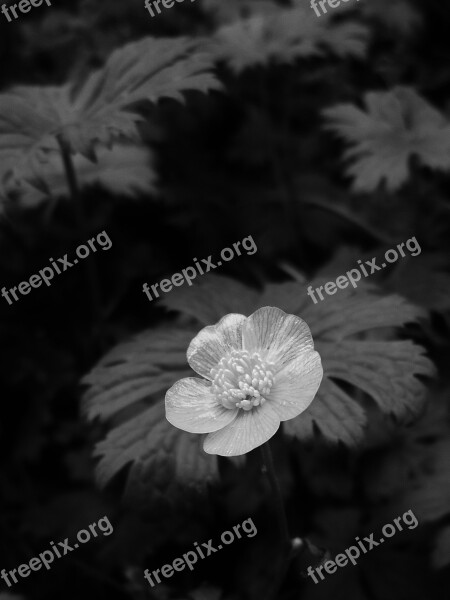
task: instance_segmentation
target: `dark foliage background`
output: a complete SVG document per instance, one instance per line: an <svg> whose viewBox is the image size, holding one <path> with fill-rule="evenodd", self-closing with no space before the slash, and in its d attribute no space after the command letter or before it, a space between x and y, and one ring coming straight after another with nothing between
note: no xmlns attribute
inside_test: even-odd
<svg viewBox="0 0 450 600"><path fill-rule="evenodd" d="M258 305L273 304L306 318L323 355L327 382L309 415L278 433L272 442L292 533L334 554L412 508L420 523L317 586L301 574L313 558L301 556L292 563L280 599L427 600L447 598L450 559L449 328L450 133L449 6L441 1L369 0L333 10L332 19L316 18L308 3L240 0L188 0L152 19L140 0L56 0L9 23L0 16L0 84L3 94L15 86L56 86L79 81L103 66L114 50L148 36L192 39L213 55L207 69L222 86L197 83L186 87L185 102L144 92L139 107L138 137L112 118L118 129L116 162L76 164L83 187L78 200L68 192L61 163L32 170L32 149L20 163L7 139L11 106L0 102L1 215L0 224L0 284L9 289L104 229L113 242L111 251L95 253L86 260L95 273L95 291L83 263L10 306L1 298L1 384L0 567L11 570L107 514L115 534L93 541L8 590L3 582L1 598L59 599L100 598L221 600L262 598L277 565L277 532L256 451L238 461L205 456L196 436L181 434L166 424L161 406L166 389L188 370L184 353L195 332L229 312L251 313ZM352 291L329 297L316 307L306 295L307 280L327 281L413 236L421 243L421 256L405 258ZM259 530L255 538L242 540L152 590L143 578L143 568L153 570L250 516ZM251 234L259 252L236 259L213 273L150 304L141 289L144 282L152 284ZM144 73L169 54L144 45L125 50ZM363 98L371 91L379 111L371 127L342 104L368 110ZM262 19L268 36L239 29L246 18ZM344 160L346 150L368 140L369 148ZM14 126L19 132L26 121L22 114ZM96 181L85 187L89 167ZM92 159L89 139L82 151Z"/></svg>

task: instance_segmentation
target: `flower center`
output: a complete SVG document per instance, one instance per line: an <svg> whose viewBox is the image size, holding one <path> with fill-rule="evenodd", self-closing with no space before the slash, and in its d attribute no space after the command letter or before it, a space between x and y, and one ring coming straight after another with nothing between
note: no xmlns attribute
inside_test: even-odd
<svg viewBox="0 0 450 600"><path fill-rule="evenodd" d="M234 350L229 354L222 358L217 366L211 369L212 391L224 407L230 409L239 408L248 411L254 407L264 404L273 384L273 364L263 361L257 352L251 354L245 350Z"/></svg>

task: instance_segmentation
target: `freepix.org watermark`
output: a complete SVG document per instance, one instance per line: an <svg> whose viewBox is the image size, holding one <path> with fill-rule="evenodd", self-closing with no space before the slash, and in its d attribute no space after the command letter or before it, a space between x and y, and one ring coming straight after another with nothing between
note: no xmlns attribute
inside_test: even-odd
<svg viewBox="0 0 450 600"><path fill-rule="evenodd" d="M226 531L221 534L220 542L217 547L213 546L213 540L211 539L200 545L195 541L194 545L195 550L191 550L184 554L182 558L177 558L173 560L172 564L166 564L161 569L157 569L151 573L146 568L144 572L144 577L153 588L155 585L152 575L157 583L161 583L159 573L166 578L172 577L176 571L183 571L186 566L192 571L194 570L194 564L198 562L199 558L204 559L208 557L212 554L222 549L224 544L229 546L235 539L235 534L238 539L242 538L241 532L239 531L240 527L247 537L253 538L257 533L257 529L250 517L240 524L234 526L233 531Z"/></svg>
<svg viewBox="0 0 450 600"><path fill-rule="evenodd" d="M310 285L306 291L316 305L318 301L315 295L316 293L322 302L325 299L322 292L323 289L329 295L334 295L340 289L345 289L350 284L356 289L357 283L361 280L362 276L367 277L385 268L390 264L395 263L399 258L399 254L402 258L406 256L404 249L405 245L412 257L418 256L421 252L421 248L416 237L412 237L404 243L398 244L397 249L391 249L387 251L384 256L384 261L381 265L377 264L377 257L372 258L363 265L361 260L358 260L359 269L355 268L340 276L334 281L327 282L324 286L320 286L314 289Z"/></svg>
<svg viewBox="0 0 450 600"><path fill-rule="evenodd" d="M394 519L394 525L389 523L383 526L382 531L382 536L377 542L374 538L373 532L361 542L359 537L354 538L358 545L352 546L346 549L345 553L337 554L334 560L329 560L314 569L309 565L307 573L313 580L315 584L319 583L316 574L318 574L321 580L325 580L322 571L324 568L327 574L334 574L338 567L346 567L350 561L353 565L357 565L357 560L361 555L361 550L363 554L384 543L385 539L393 537L399 531L403 531L402 523L408 526L408 529L415 529L418 525L418 521L411 509L399 517Z"/></svg>
<svg viewBox="0 0 450 600"><path fill-rule="evenodd" d="M171 9L176 3L180 3L186 0L145 0L144 5L145 3L145 7L149 12L152 18L157 14L161 14L162 11L160 5L162 2L162 6L166 9ZM191 0L192 3L196 0Z"/></svg>
<svg viewBox="0 0 450 600"><path fill-rule="evenodd" d="M311 0L310 4L312 9L313 9L318 17L322 15L327 13L326 5L331 8L334 9L339 7L341 3L341 0ZM321 6L322 13L320 11L317 4ZM343 3L346 3L350 0L342 0ZM360 0L355 0L358 2Z"/></svg>
<svg viewBox="0 0 450 600"><path fill-rule="evenodd" d="M56 545L52 540L50 543L51 549L46 550L30 560L29 564L25 563L16 568L9 571L2 569L0 576L7 584L10 588L12 585L11 580L15 583L19 583L15 573L26 579L33 571L39 571L43 566L49 571L56 557L58 559L73 551L79 547L79 543L84 544L88 542L92 537L98 537L97 528L104 536L108 536L114 531L108 517L104 516L97 522L89 525L89 529L83 529L78 532L76 537L77 541L71 546L68 538Z"/></svg>
<svg viewBox="0 0 450 600"><path fill-rule="evenodd" d="M175 273L171 279L165 279L151 286L151 290L155 298L159 298L158 286L162 292L167 293L173 289L173 286L178 287L182 286L186 281L190 287L194 279L199 275L203 275L223 265L222 261L229 262L236 256L241 256L241 252L240 245L246 251L247 255L254 255L257 251L257 247L252 236L248 236L241 241L234 243L233 248L224 248L219 255L221 259L215 264L212 260L212 254L206 259L201 259L201 265L197 258L192 259L195 265L184 268L181 273ZM149 285L146 282L143 286L143 291L147 296L150 302L154 299L151 294Z"/></svg>
<svg viewBox="0 0 450 600"><path fill-rule="evenodd" d="M15 301L19 300L17 290L23 295L27 295L31 292L32 288L37 288L41 286L43 282L49 287L55 274L59 275L78 263L78 258L85 259L91 252L95 253L97 250L96 244L104 251L108 250L112 247L112 243L106 232L103 231L96 236L92 238L85 244L78 246L75 252L77 257L72 262L68 260L68 254L65 254L63 258L58 258L56 263L51 257L49 260L51 266L47 266L40 270L38 274L33 274L28 281L23 281L18 285L8 290L4 286L1 291L1 295L5 298L9 305L14 304L10 297L11 295Z"/></svg>
<svg viewBox="0 0 450 600"><path fill-rule="evenodd" d="M12 21L11 13L16 20L20 15L18 15L16 9L18 8L22 14L27 13L34 7L40 7L44 1L47 6L51 6L50 0L21 0L16 4L10 4L8 7L6 4L2 4L1 11L6 18L8 22Z"/></svg>

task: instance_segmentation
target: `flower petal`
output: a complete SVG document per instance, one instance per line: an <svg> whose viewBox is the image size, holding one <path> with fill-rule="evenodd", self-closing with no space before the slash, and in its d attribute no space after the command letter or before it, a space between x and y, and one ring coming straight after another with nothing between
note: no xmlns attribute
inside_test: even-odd
<svg viewBox="0 0 450 600"><path fill-rule="evenodd" d="M222 318L216 325L208 326L201 330L191 342L187 351L187 358L189 363L193 370L207 379L211 380L210 373L211 369L218 364L222 357L234 349L242 349L242 326L246 319L245 315L230 313Z"/></svg>
<svg viewBox="0 0 450 600"><path fill-rule="evenodd" d="M243 348L251 352L258 352L262 359L276 364L276 369L280 370L290 363L303 355L305 351L315 349L309 327L303 319L294 315L288 314L276 307L265 307L258 310L247 318L242 329Z"/></svg>
<svg viewBox="0 0 450 600"><path fill-rule="evenodd" d="M198 378L185 378L178 381L167 391L165 399L166 417L171 424L185 431L193 433L207 433L216 431L231 423L236 417L238 410L225 409L210 390L211 384Z"/></svg>
<svg viewBox="0 0 450 600"><path fill-rule="evenodd" d="M268 401L263 406L247 411L241 410L234 421L222 429L206 436L203 447L205 451L210 454L217 454L223 456L235 456L244 454L263 444L273 436L279 428L280 420L276 412Z"/></svg>
<svg viewBox="0 0 450 600"><path fill-rule="evenodd" d="M305 350L302 356L291 362L276 374L273 385L267 400L273 406L281 421L285 421L294 418L304 411L312 402L319 388L323 375L323 370L320 355L315 351Z"/></svg>

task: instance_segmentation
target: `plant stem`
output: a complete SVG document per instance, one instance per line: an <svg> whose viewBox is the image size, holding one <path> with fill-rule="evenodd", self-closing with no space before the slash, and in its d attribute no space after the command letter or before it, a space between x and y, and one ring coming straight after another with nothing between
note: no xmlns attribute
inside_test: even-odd
<svg viewBox="0 0 450 600"><path fill-rule="evenodd" d="M289 565L292 554L292 546L283 500L279 483L275 473L274 464L269 442L267 442L261 446L263 467L268 477L276 511L281 541L281 549L278 572L266 597L267 600L271 600L276 598L285 578Z"/></svg>
<svg viewBox="0 0 450 600"><path fill-rule="evenodd" d="M66 177L69 188L73 206L79 234L86 240L88 236L85 220L82 208L82 201L74 165L69 145L61 136L56 136L60 147ZM93 262L89 260L85 262L86 275L91 297L92 311L92 316L94 323L100 317L100 297L96 270Z"/></svg>
<svg viewBox="0 0 450 600"><path fill-rule="evenodd" d="M391 238L362 220L343 207L330 204L317 199L310 199L306 200L303 200L303 205L318 208L336 215L346 221L359 228L379 242L384 243L394 244L395 240Z"/></svg>

